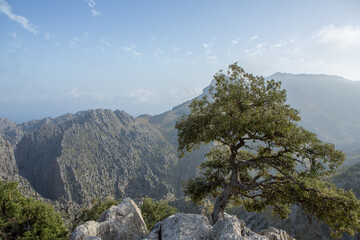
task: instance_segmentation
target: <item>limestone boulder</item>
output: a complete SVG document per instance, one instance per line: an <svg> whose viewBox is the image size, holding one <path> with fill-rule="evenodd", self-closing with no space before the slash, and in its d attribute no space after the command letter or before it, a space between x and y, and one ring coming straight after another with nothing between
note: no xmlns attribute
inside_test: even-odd
<svg viewBox="0 0 360 240"><path fill-rule="evenodd" d="M137 240L141 239L145 237L147 233L147 229L140 210L134 202L129 198L125 198L119 205L113 206L104 212L103 213L97 222L91 221L85 223L77 227L68 240L82 240L91 239L88 237L97 237L103 240Z"/></svg>
<svg viewBox="0 0 360 240"><path fill-rule="evenodd" d="M144 240L179 240L177 239L186 240L210 240L211 238L212 227L209 221L205 216L194 214L186 214L180 213L171 216L160 222L156 224L151 232Z"/></svg>
<svg viewBox="0 0 360 240"><path fill-rule="evenodd" d="M265 236L263 236L251 231L249 228L247 228L244 221L237 219L237 217L226 214L224 218L217 221L213 227L212 235L212 239L215 240L269 240L269 238Z"/></svg>
<svg viewBox="0 0 360 240"><path fill-rule="evenodd" d="M262 235L266 236L270 239L268 240L296 240L289 235L288 235L286 231L277 229L273 227L271 227L267 229L262 231L261 234Z"/></svg>

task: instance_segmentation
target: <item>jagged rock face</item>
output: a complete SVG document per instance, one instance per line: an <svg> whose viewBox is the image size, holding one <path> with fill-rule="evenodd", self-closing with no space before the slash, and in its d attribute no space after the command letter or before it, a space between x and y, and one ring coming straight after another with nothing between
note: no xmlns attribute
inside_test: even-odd
<svg viewBox="0 0 360 240"><path fill-rule="evenodd" d="M113 206L107 210L103 212L100 218L97 222L93 221L89 221L77 227L68 240L78 240L93 239L96 237L98 237L94 239L111 240L135 240L142 239L147 233L147 229L140 210L134 202L129 198L125 198L119 205Z"/></svg>
<svg viewBox="0 0 360 240"><path fill-rule="evenodd" d="M47 119L34 131L27 132L17 145L15 155L20 174L29 180L33 187L43 196L52 200L56 200L63 196L80 203L87 197L91 198L97 196L113 196L117 198L126 196L137 197L149 196L155 198L159 198L169 193L176 194L180 191L181 175L179 171L175 171L178 161L176 151L162 136L159 132L147 124L130 116L123 111L99 110L80 112L74 115L69 114L55 119Z"/></svg>
<svg viewBox="0 0 360 240"><path fill-rule="evenodd" d="M13 148L10 142L9 141L5 141L1 136L0 139L0 181L17 182L19 185L19 190L26 196L38 199L41 199L36 192L31 186L29 182L23 177L19 175L18 167L17 167L15 158Z"/></svg>
<svg viewBox="0 0 360 240"><path fill-rule="evenodd" d="M156 224L151 232L144 240L171 240L180 239L189 240L193 239L202 240L211 240L211 235L212 227L206 217L201 215L193 214L187 214L181 213L179 214L175 214Z"/></svg>
<svg viewBox="0 0 360 240"><path fill-rule="evenodd" d="M16 164L14 153L11 144L7 141L0 137L0 180L10 181L18 174L18 170Z"/></svg>

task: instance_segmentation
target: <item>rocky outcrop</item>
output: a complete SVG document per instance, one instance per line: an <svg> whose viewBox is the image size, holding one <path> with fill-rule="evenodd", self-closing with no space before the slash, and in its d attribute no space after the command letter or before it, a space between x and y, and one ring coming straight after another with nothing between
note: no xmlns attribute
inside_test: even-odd
<svg viewBox="0 0 360 240"><path fill-rule="evenodd" d="M202 240L211 240L211 235L212 227L206 217L201 215L193 214L185 214L181 213L179 214L175 214L156 224L151 232L144 240L173 240L178 239L189 240L193 239Z"/></svg>
<svg viewBox="0 0 360 240"><path fill-rule="evenodd" d="M288 235L284 230L280 230L273 227L271 227L267 229L262 231L260 234L268 237L269 239L270 240L295 240L295 239Z"/></svg>
<svg viewBox="0 0 360 240"><path fill-rule="evenodd" d="M93 221L89 221L77 227L68 240L82 240L97 239L93 237L96 237L99 239L106 240L135 240L142 239L147 233L147 229L140 210L134 202L129 198L125 198L119 205L113 206L107 210L102 214L100 218L97 222Z"/></svg>
<svg viewBox="0 0 360 240"><path fill-rule="evenodd" d="M234 216L226 214L224 219L220 219L213 227L205 216L196 214L187 214L181 213L173 215L156 224L151 232L146 237L147 229L142 217L140 210L130 198L126 198L118 205L110 208L103 213L98 221L89 221L77 227L68 240L133 240L141 239L144 240L176 240L180 239L185 240L296 240L283 231L272 227L263 231L259 234L253 232L246 226L244 221L238 219Z"/></svg>
<svg viewBox="0 0 360 240"><path fill-rule="evenodd" d="M218 220L213 227L212 234L212 239L223 240L235 240L239 239L246 240L269 240L269 238L265 236L262 236L256 233L251 231L250 229L246 227L245 222L241 220L238 220L236 216L230 216L232 215L225 214L225 218ZM279 239L270 239L273 240L281 240Z"/></svg>

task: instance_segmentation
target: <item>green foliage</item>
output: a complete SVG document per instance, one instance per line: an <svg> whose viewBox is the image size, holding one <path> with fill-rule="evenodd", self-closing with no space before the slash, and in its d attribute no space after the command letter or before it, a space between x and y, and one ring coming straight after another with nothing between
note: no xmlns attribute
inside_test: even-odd
<svg viewBox="0 0 360 240"><path fill-rule="evenodd" d="M281 83L274 80L265 81L263 77L251 75L247 73L235 63L229 66L229 70L226 75L221 71L215 75L216 85L210 89L211 99L205 96L201 99L194 100L190 105L190 114L182 116L175 126L178 130L178 136L179 150L181 155L186 151L190 152L200 146L214 142L215 146L207 155L207 161L201 164L201 176L188 181L185 187L185 193L190 196L195 203L199 203L207 196L217 197L213 214L214 221L223 216L223 211L229 202L243 205L249 211L262 211L268 206L273 206L273 213L282 218L286 218L292 204L300 205L306 212L314 215L317 219L324 222L331 228L334 236L340 236L341 232L346 232L352 235L360 229L360 205L354 194L350 191L345 191L321 180L334 173L335 169L344 162L345 156L341 151L337 151L333 144L324 143L313 133L306 130L297 124L300 119L298 111L286 104L286 92L281 87Z"/></svg>
<svg viewBox="0 0 360 240"><path fill-rule="evenodd" d="M164 200L156 201L150 198L145 198L144 197L143 202L140 206L140 209L142 213L142 215L148 229L151 230L157 222L161 221L177 212L177 209L173 207L168 204L168 201Z"/></svg>
<svg viewBox="0 0 360 240"><path fill-rule="evenodd" d="M108 209L112 206L117 205L121 202L121 198L120 200L116 200L109 198L108 198L104 200L103 201L98 198L94 198L96 199L93 199L91 205L88 207L84 207L80 215L80 222L84 222L94 220L92 221L97 221L100 217L103 212Z"/></svg>
<svg viewBox="0 0 360 240"><path fill-rule="evenodd" d="M32 199L23 197L17 188L17 183L7 183L0 180L0 235L1 239L37 239L41 240L52 239L66 239L68 233L59 214L54 209L51 205Z"/></svg>
<svg viewBox="0 0 360 240"><path fill-rule="evenodd" d="M103 212L112 206L117 205L121 202L121 199L117 201L111 198L107 198L104 200L100 200L99 198L95 198L90 201L79 205L73 202L66 199L61 199L60 204L60 208L62 215L63 219L64 219L68 229L69 229L69 232L73 232L76 227L87 221L97 221L100 217Z"/></svg>

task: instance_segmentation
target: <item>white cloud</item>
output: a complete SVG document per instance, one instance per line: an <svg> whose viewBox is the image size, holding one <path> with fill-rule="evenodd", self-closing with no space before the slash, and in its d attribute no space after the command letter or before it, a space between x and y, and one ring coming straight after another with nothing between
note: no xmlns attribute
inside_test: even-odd
<svg viewBox="0 0 360 240"><path fill-rule="evenodd" d="M203 43L203 47L206 49L212 47L213 44L211 43Z"/></svg>
<svg viewBox="0 0 360 240"><path fill-rule="evenodd" d="M21 49L21 42L17 41L19 42L12 42L11 46L12 46L19 49L20 47Z"/></svg>
<svg viewBox="0 0 360 240"><path fill-rule="evenodd" d="M174 89L170 91L170 95L171 97L176 103L183 102L198 96L202 93L202 88L200 87L198 87L196 88L183 91L178 90Z"/></svg>
<svg viewBox="0 0 360 240"><path fill-rule="evenodd" d="M162 50L163 49L156 48L154 52L154 55L157 60L159 60L163 62L169 62L172 60L169 57L165 55L166 51Z"/></svg>
<svg viewBox="0 0 360 240"><path fill-rule="evenodd" d="M175 46L171 48L175 51L179 51L180 49L181 48Z"/></svg>
<svg viewBox="0 0 360 240"><path fill-rule="evenodd" d="M187 56L191 56L192 54L192 52L191 51L187 51L186 54Z"/></svg>
<svg viewBox="0 0 360 240"><path fill-rule="evenodd" d="M251 42L256 41L254 40L258 39L258 35L254 35L250 37L249 40Z"/></svg>
<svg viewBox="0 0 360 240"><path fill-rule="evenodd" d="M35 34L37 34L37 30L36 29L33 25L29 23L29 20L22 16L17 15L13 13L10 5L4 0L0 0L0 13L3 13L9 17L10 19L15 21L22 25L22 27L31 32Z"/></svg>
<svg viewBox="0 0 360 240"><path fill-rule="evenodd" d="M52 38L52 34L48 33L45 33L44 35L47 40L48 40Z"/></svg>
<svg viewBox="0 0 360 240"><path fill-rule="evenodd" d="M267 48L268 44L267 42L265 42L261 43L256 44L256 46L252 49L246 49L245 52L246 53L251 56L260 55L262 55L269 49Z"/></svg>
<svg viewBox="0 0 360 240"><path fill-rule="evenodd" d="M206 57L208 61L211 65L217 65L218 63L218 59L216 55L214 55L212 48L214 44L215 43L211 42L209 43L203 43L203 47L204 47L206 51L205 50ZM215 40L217 39L212 39L212 41Z"/></svg>
<svg viewBox="0 0 360 240"><path fill-rule="evenodd" d="M93 17L94 16L98 16L102 14L98 11L94 9L89 10L91 11Z"/></svg>
<svg viewBox="0 0 360 240"><path fill-rule="evenodd" d="M355 47L360 47L360 26L353 26L349 25L342 27L336 27L332 25L328 26L326 26L317 31L315 34L317 44L322 45L331 45L336 47L340 49L349 49Z"/></svg>
<svg viewBox="0 0 360 240"><path fill-rule="evenodd" d="M132 45L124 47L121 49L127 53L130 53L136 57L140 57L139 58L142 56L141 53L135 50L136 48L136 46Z"/></svg>
<svg viewBox="0 0 360 240"><path fill-rule="evenodd" d="M96 4L97 3L93 0L85 0L85 2L87 2L90 8L94 8Z"/></svg>
<svg viewBox="0 0 360 240"><path fill-rule="evenodd" d="M349 25L340 27L328 26L322 27L312 33L296 38L292 37L287 39L278 40L271 42L258 43L247 49L245 55L240 52L230 58L237 58L238 60L247 71L266 76L270 75L276 72L307 73L337 75L354 80L360 80L359 55L360 57L360 26L356 25Z"/></svg>
<svg viewBox="0 0 360 240"><path fill-rule="evenodd" d="M136 51L132 51L132 53L136 56L140 57L141 55L142 54Z"/></svg>
<svg viewBox="0 0 360 240"><path fill-rule="evenodd" d="M14 32L10 32L9 35L14 38L17 39L18 39L17 34Z"/></svg>
<svg viewBox="0 0 360 240"><path fill-rule="evenodd" d="M134 90L129 93L129 95L134 101L135 102L148 102L152 100L155 94L150 90L139 88L135 90Z"/></svg>
<svg viewBox="0 0 360 240"><path fill-rule="evenodd" d="M131 52L132 48L130 47L123 47L122 49L126 52Z"/></svg>
<svg viewBox="0 0 360 240"><path fill-rule="evenodd" d="M241 39L242 38L238 38L234 40L231 40L232 45L234 45L238 44L238 43Z"/></svg>
<svg viewBox="0 0 360 240"><path fill-rule="evenodd" d="M111 45L111 43L110 43L104 39L102 38L100 38L100 41L104 43L105 45L110 47Z"/></svg>
<svg viewBox="0 0 360 240"><path fill-rule="evenodd" d="M270 49L274 49L283 47L287 45L287 41L282 40L274 44L272 44L270 45Z"/></svg>
<svg viewBox="0 0 360 240"><path fill-rule="evenodd" d="M108 98L112 98L113 97L105 94L101 91L80 91L76 89L73 89L71 90L64 95L66 96L60 96L63 98L67 97L74 98L82 98L96 100L104 100Z"/></svg>

